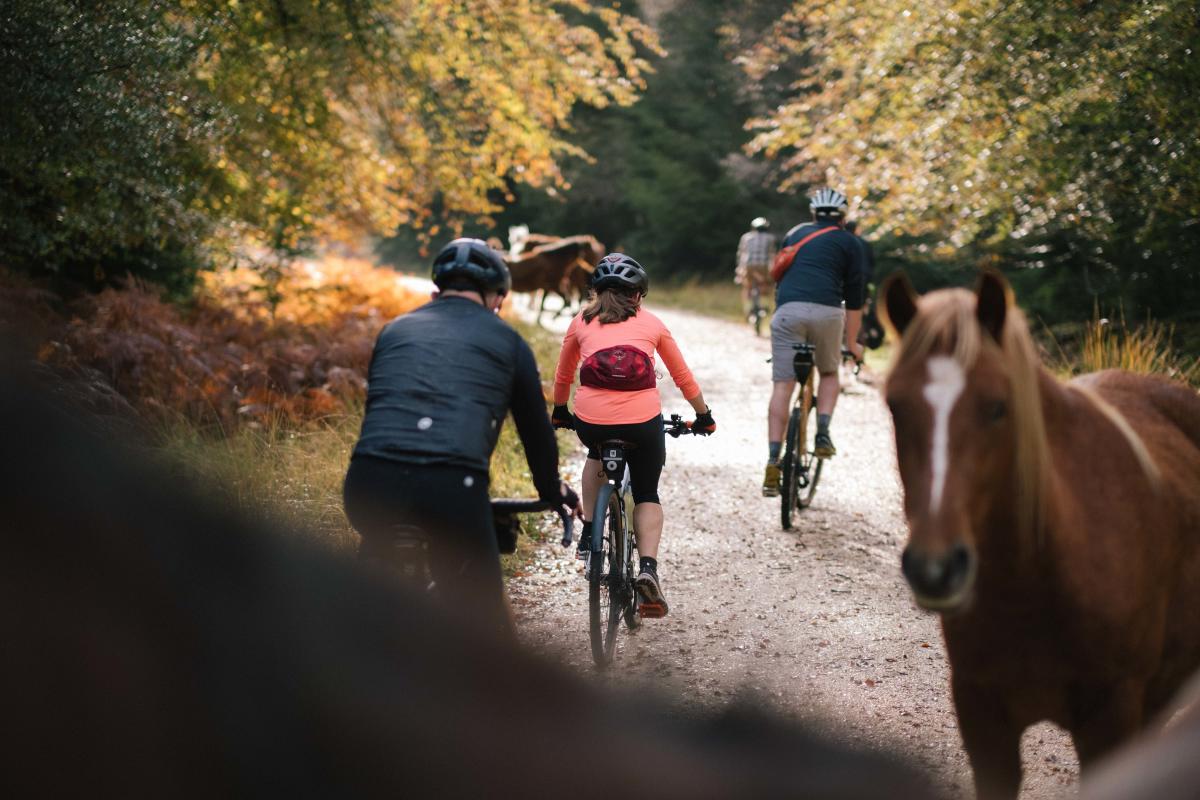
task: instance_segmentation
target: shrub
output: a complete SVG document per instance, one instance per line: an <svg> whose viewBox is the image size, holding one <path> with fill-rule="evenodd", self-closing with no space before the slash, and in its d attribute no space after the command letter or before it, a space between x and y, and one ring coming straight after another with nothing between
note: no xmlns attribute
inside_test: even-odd
<svg viewBox="0 0 1200 800"><path fill-rule="evenodd" d="M208 275L196 299L188 308L173 304L145 284L133 283L76 301L73 318L38 350L41 361L59 369L88 368L96 371L121 395L154 419L182 418L197 424L218 424L226 429L244 423L299 424L342 412L362 402L371 350L377 332L386 321L423 303L428 297L391 271L375 269L364 261L333 259L321 262L300 262L280 276L274 302L267 301L262 277L249 269Z"/></svg>
<svg viewBox="0 0 1200 800"><path fill-rule="evenodd" d="M1128 326L1122 314L1117 322L1096 316L1084 331L1078 362L1079 371L1088 372L1117 368L1141 374L1160 374L1200 386L1200 361L1177 353L1172 346L1174 327L1150 319L1138 326Z"/></svg>

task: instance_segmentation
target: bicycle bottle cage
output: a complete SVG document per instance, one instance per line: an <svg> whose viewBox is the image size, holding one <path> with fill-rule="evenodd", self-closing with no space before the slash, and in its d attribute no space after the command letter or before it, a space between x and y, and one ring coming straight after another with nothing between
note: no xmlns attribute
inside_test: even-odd
<svg viewBox="0 0 1200 800"><path fill-rule="evenodd" d="M619 483L623 479L626 462L626 449L631 445L623 441L609 441L601 444L601 460L602 466L608 478L613 481Z"/></svg>
<svg viewBox="0 0 1200 800"><path fill-rule="evenodd" d="M813 367L814 361L815 346L809 343L803 343L794 346L796 351L793 360L793 366L797 382L802 384L806 382Z"/></svg>

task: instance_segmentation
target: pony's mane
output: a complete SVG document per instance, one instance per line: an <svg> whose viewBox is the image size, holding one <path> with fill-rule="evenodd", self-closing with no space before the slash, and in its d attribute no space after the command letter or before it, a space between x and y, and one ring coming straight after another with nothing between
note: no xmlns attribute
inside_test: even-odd
<svg viewBox="0 0 1200 800"><path fill-rule="evenodd" d="M918 299L918 312L904 331L894 361L895 366L936 355L949 355L967 372L986 348L997 352L1005 366L1011 386L1010 412L1015 432L1015 507L1023 543L1040 544L1048 492L1051 463L1039 388L1040 360L1023 315L1015 305L1007 308L1000 346L986 333L976 316L976 294L963 289L949 289L932 292Z"/></svg>

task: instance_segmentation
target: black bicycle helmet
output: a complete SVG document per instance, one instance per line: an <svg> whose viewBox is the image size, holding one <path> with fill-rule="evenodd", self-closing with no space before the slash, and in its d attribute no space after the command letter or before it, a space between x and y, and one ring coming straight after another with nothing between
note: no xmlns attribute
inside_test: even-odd
<svg viewBox="0 0 1200 800"><path fill-rule="evenodd" d="M610 253L599 261L591 277L591 287L597 291L612 288L632 289L644 295L648 294L648 276L644 268L634 259L621 253Z"/></svg>
<svg viewBox="0 0 1200 800"><path fill-rule="evenodd" d="M432 268L432 280L440 289L463 280L474 286L482 293L492 293L507 294L511 288L511 276L507 266L499 254L480 239L470 238L458 238L447 244L435 257Z"/></svg>

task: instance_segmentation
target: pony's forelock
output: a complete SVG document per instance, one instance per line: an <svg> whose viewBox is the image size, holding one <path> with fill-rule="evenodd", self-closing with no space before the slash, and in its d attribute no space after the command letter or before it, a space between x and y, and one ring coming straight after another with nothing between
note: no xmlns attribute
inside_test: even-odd
<svg viewBox="0 0 1200 800"><path fill-rule="evenodd" d="M1007 309L1000 345L984 331L976 316L976 294L964 289L934 291L920 298L916 315L905 329L893 360L891 371L936 355L950 356L968 373L986 348L998 352L1010 382L1010 412L1015 432L1014 484L1016 492L1015 507L1023 543L1039 545L1050 476L1051 462L1039 387L1040 359L1022 313L1015 305Z"/></svg>

